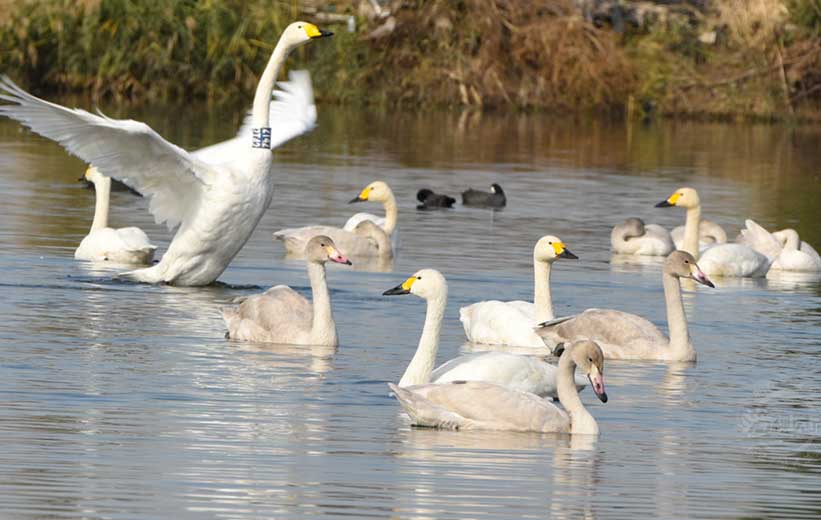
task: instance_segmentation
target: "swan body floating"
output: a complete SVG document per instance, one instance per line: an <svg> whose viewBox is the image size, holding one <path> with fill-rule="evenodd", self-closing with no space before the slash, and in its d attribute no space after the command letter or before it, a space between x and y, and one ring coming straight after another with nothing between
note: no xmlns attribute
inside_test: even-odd
<svg viewBox="0 0 821 520"><path fill-rule="evenodd" d="M456 201L454 198L443 194L438 194L429 189L420 189L417 193L417 200L421 203L416 206L416 210L427 210L445 208L452 208Z"/></svg>
<svg viewBox="0 0 821 520"><path fill-rule="evenodd" d="M755 222L749 219L745 223L746 228L741 231L738 241L754 249L765 256L774 258L769 271L816 272L821 272L821 257L812 246L800 240L798 233L792 229L787 229L771 233Z"/></svg>
<svg viewBox="0 0 821 520"><path fill-rule="evenodd" d="M657 204L656 207L681 207L687 209L683 249L697 259L704 273L713 276L738 277L762 277L766 275L774 258L767 257L747 245L734 243L717 244L709 247L700 254L699 235L701 209L699 196L695 189L684 187L677 190L665 200Z"/></svg>
<svg viewBox="0 0 821 520"><path fill-rule="evenodd" d="M282 229L273 234L274 239L282 242L288 254L293 255L300 255L304 249L306 242L314 236L321 234L331 237L345 253L354 258L379 255L379 250L374 240L353 232L356 226L364 220L374 220L362 217L348 230L331 226L318 225L295 228ZM383 229L388 236L392 235L396 227L398 210L394 194L388 185L381 181L374 181L361 191L359 195L349 202L353 203L367 201L382 202L386 212L386 220Z"/></svg>
<svg viewBox="0 0 821 520"><path fill-rule="evenodd" d="M649 256L665 256L672 252L675 248L669 232L661 226L656 224L645 224L641 218L628 218L621 224L615 226L611 232L611 249L613 253Z"/></svg>
<svg viewBox="0 0 821 520"><path fill-rule="evenodd" d="M74 255L76 259L95 261L108 261L120 264L150 264L157 246L151 244L146 234L140 228L132 227L114 229L108 226L111 184L111 179L102 175L95 167L89 167L83 177L94 185L96 197L94 219L89 233L81 242Z"/></svg>
<svg viewBox="0 0 821 520"><path fill-rule="evenodd" d="M447 283L441 273L432 269L422 269L398 286L385 291L383 295L398 295L413 294L427 300L427 312L422 334L416 352L399 382L400 387L419 384L452 382L458 380L485 381L543 396L557 397L556 367L541 360L522 355L502 352L490 352L476 353L460 356L445 363L433 370L438 350L440 330L447 301ZM584 379L579 379L575 383L582 389L586 383Z"/></svg>
<svg viewBox="0 0 821 520"><path fill-rule="evenodd" d="M131 120L116 120L77 109L70 109L32 96L4 77L0 83L0 99L13 103L0 106L0 114L16 119L36 132L61 144L70 153L92 164L107 176L121 180L151 199L149 209L157 222L164 222L171 228L178 227L170 246L159 263L151 267L129 272L122 275L141 282L196 286L210 284L218 278L249 238L271 201L273 193L272 156L270 145L270 108L275 81L282 64L293 49L312 40L332 35L307 22L294 22L284 30L262 75L255 94L251 117L252 139L244 139L243 151L218 164L212 164L168 142L146 124Z"/></svg>
<svg viewBox="0 0 821 520"><path fill-rule="evenodd" d="M371 220L365 220L361 221L352 231L356 235L370 239L375 245L379 259L389 260L393 259L393 249L390 238L384 229Z"/></svg>
<svg viewBox="0 0 821 520"><path fill-rule="evenodd" d="M491 192L486 192L471 188L461 193L462 197L463 205L476 207L501 208L506 206L506 195L499 184L495 183L491 185Z"/></svg>
<svg viewBox="0 0 821 520"><path fill-rule="evenodd" d="M696 361L696 352L691 342L681 295L680 278L689 278L710 287L715 287L701 269L692 255L683 251L673 251L664 262L662 277L665 297L669 334L669 338L648 320L636 315L609 309L589 309L579 314L542 323L537 330L549 345L586 338L595 341L601 348L606 358L613 359L680 361Z"/></svg>
<svg viewBox="0 0 821 520"><path fill-rule="evenodd" d="M343 264L352 265L350 261L337 249L334 243L329 237L317 236L309 240L304 253L312 292L312 303L286 285L275 286L263 293L242 299L239 307L223 309L223 318L228 329L227 338L247 341L303 345L338 346L338 338L326 278L325 262L330 261Z"/></svg>
<svg viewBox="0 0 821 520"><path fill-rule="evenodd" d="M545 342L533 331L536 324L554 319L550 285L552 263L558 259L578 259L576 255L569 251L558 237L548 235L541 238L536 244L533 251L534 279L534 302L493 300L478 302L460 309L460 318L467 338L470 343L544 348Z"/></svg>
<svg viewBox="0 0 821 520"><path fill-rule="evenodd" d="M552 403L533 394L482 381L462 381L443 384L426 384L403 387L389 383L389 387L414 425L453 430L480 430L583 434L595 435L600 432L597 423L581 402L574 380L576 366L589 378L593 391L602 402L607 402L608 398L604 386L604 360L601 349L592 341L582 340L567 347L561 355L558 368L558 398L564 409L559 408Z"/></svg>

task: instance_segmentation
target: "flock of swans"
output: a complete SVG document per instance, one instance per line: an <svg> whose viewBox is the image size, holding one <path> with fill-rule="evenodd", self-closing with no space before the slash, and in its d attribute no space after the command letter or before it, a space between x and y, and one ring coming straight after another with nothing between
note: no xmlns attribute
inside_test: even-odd
<svg viewBox="0 0 821 520"><path fill-rule="evenodd" d="M612 228L610 249L617 254L664 257L662 277L669 336L645 318L613 309L588 309L576 315L555 317L549 285L553 264L577 258L557 236L547 235L538 240L533 248L534 301L481 301L459 309L467 341L486 345L535 347L558 356L558 366L536 357L499 350L462 355L435 367L448 293L446 278L434 269L422 269L383 295L415 295L425 300L428 307L417 349L398 384L388 385L415 424L429 427L596 434L599 427L578 396L587 384L602 402L608 401L604 386L604 359L694 361L697 353L690 339L680 288L682 278L714 288L709 276L764 276L778 270L821 272L821 257L791 229L770 233L750 219L734 243L719 225L702 219L699 193L685 186L656 206L685 208L685 225L671 231L634 217ZM96 189L95 213L91 229L74 254L77 259L149 266L120 275L139 282L197 286L215 282L249 237L273 198L272 148L315 127L316 113L308 73L295 72L275 90L276 78L288 54L299 45L332 35L307 22L294 22L285 29L259 81L250 114L235 138L190 153L168 142L144 123L71 109L32 96L5 77L0 82L0 113L55 141L91 165L84 176ZM311 289L311 301L284 284L237 300L222 312L229 339L299 345L337 346L339 342L325 271L326 262L349 264L362 258L393 258L397 242L398 203L388 184L377 180L365 187L350 203L374 202L383 204L384 217L357 212L343 226L315 225L279 230L272 236L289 254L305 258ZM177 230L161 261L151 265L156 248L139 228L108 228L111 178L120 180L149 198L149 210L158 222ZM507 201L501 186L494 184L489 193L471 189L462 193L462 204L494 208L504 207ZM457 199L425 189L418 192L419 210L452 207Z"/></svg>

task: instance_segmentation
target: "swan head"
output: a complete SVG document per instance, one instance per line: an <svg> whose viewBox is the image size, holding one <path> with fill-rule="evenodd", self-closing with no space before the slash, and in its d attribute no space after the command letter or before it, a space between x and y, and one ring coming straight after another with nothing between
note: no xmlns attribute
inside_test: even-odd
<svg viewBox="0 0 821 520"><path fill-rule="evenodd" d="M558 237L551 235L546 235L539 239L534 248L534 260L541 262L547 262L551 263L559 258L570 259L578 259L578 256L569 251L564 244Z"/></svg>
<svg viewBox="0 0 821 520"><path fill-rule="evenodd" d="M640 237L645 234L645 223L641 218L627 218L619 227L625 238Z"/></svg>
<svg viewBox="0 0 821 520"><path fill-rule="evenodd" d="M427 300L447 294L447 283L444 277L439 271L432 269L423 269L415 273L401 284L384 292L383 295L398 295L413 294Z"/></svg>
<svg viewBox="0 0 821 520"><path fill-rule="evenodd" d="M332 239L323 235L318 235L309 240L305 247L305 257L308 262L318 263L323 264L329 261L342 264L352 265L351 261L344 256L337 248Z"/></svg>
<svg viewBox="0 0 821 520"><path fill-rule="evenodd" d="M569 355L578 368L587 376L591 384L591 387L598 398L603 402L607 402L608 398L605 391L604 378L604 356L602 351L598 344L591 340L584 339L574 342L570 347L565 349L561 356Z"/></svg>
<svg viewBox="0 0 821 520"><path fill-rule="evenodd" d="M302 21L297 21L288 25L283 32L280 39L286 44L289 49L292 49L302 45L312 40L332 36L332 32L321 30L316 25Z"/></svg>
<svg viewBox="0 0 821 520"><path fill-rule="evenodd" d="M704 272L698 266L694 257L686 251L676 250L671 253L664 262L664 272L678 278L689 278L709 287L715 287Z"/></svg>
<svg viewBox="0 0 821 520"><path fill-rule="evenodd" d="M656 207L673 207L671 206L681 207L686 209L695 208L700 206L700 201L698 193L694 188L683 187L676 190L666 199L656 204Z"/></svg>
<svg viewBox="0 0 821 520"><path fill-rule="evenodd" d="M384 202L394 197L393 194L389 186L384 181L374 181L367 186L360 192L358 196L350 200L349 203L354 203L367 201Z"/></svg>

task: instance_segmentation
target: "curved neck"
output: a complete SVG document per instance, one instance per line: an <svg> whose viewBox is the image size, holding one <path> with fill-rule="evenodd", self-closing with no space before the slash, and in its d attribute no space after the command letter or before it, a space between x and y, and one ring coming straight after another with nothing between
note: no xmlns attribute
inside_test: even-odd
<svg viewBox="0 0 821 520"><path fill-rule="evenodd" d="M670 274L664 272L663 277L663 282L670 342L669 345L674 358L681 359L688 357L692 354L693 349L690 340L685 312L682 300L680 282L677 278Z"/></svg>
<svg viewBox="0 0 821 520"><path fill-rule="evenodd" d="M700 205L698 206L687 209L684 235L683 250L688 252L697 260L699 257L699 231L701 210Z"/></svg>
<svg viewBox="0 0 821 520"><path fill-rule="evenodd" d="M329 292L326 280L326 274L325 265L317 262L307 262L307 269L312 291L312 296L313 318L311 332L312 339L316 344L335 343L337 338L335 323L333 318Z"/></svg>
<svg viewBox="0 0 821 520"><path fill-rule="evenodd" d="M615 226L611 232L611 243L614 248L625 245L633 236L626 227L619 226Z"/></svg>
<svg viewBox="0 0 821 520"><path fill-rule="evenodd" d="M539 261L534 256L534 288L535 324L554 319L554 313L553 309L550 285L551 263L544 261Z"/></svg>
<svg viewBox="0 0 821 520"><path fill-rule="evenodd" d="M108 221L110 201L110 192L111 180L107 177L101 177L94 181L95 193L96 200L95 203L95 213L91 227L91 231L102 229L108 227Z"/></svg>
<svg viewBox="0 0 821 520"><path fill-rule="evenodd" d="M798 234L795 230L791 229L784 229L781 233L784 237L784 249L789 250L795 251L800 249L800 239Z"/></svg>
<svg viewBox="0 0 821 520"><path fill-rule="evenodd" d="M390 239L385 231L378 228L371 236L377 244L380 258L392 258L393 254Z"/></svg>
<svg viewBox="0 0 821 520"><path fill-rule="evenodd" d="M399 387L429 383L438 350L439 337L447 300L447 290L428 300L425 321L422 334L415 354L402 377L399 383Z"/></svg>
<svg viewBox="0 0 821 520"><path fill-rule="evenodd" d="M597 434L599 430L596 422L592 415L587 411L579 397L578 391L574 379L576 364L572 358L572 350L568 350L561 357L558 364L557 383L557 393L559 400L569 415L571 422L571 433L593 434Z"/></svg>
<svg viewBox="0 0 821 520"><path fill-rule="evenodd" d="M282 65L290 52L289 46L281 37L276 46L260 78L255 94L252 111L252 125L256 128L268 127L270 125L269 116L270 104L275 83Z"/></svg>
<svg viewBox="0 0 821 520"><path fill-rule="evenodd" d="M393 233L396 227L397 223L398 209L394 195L390 192L387 199L383 203L384 208L386 215L386 220L384 228L385 232L389 235Z"/></svg>

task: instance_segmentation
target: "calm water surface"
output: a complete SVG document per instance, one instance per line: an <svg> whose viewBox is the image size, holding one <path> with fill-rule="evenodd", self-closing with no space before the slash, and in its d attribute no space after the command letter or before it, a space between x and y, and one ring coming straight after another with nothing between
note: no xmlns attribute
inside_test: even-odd
<svg viewBox="0 0 821 520"><path fill-rule="evenodd" d="M658 263L636 264L609 258L609 228L629 215L671 226L683 221L683 212L652 208L681 184L701 190L705 214L735 232L749 215L768 228L793 227L817 248L821 243L821 134L818 130L669 123L650 126L573 122L538 116L382 115L322 108L318 130L281 150L276 198L254 235L220 280L228 285L197 289L147 286L113 281L115 271L72 260L73 251L90 226L95 197L76 183L85 166L52 144L0 119L0 188L4 196L0 249L0 399L0 518L226 519L330 517L453 518L577 518L581 517L818 518L821 513L821 385L821 283L794 279L718 281L716 289L690 288L684 297L699 358L698 365L607 362L608 404L582 394L603 433L596 439L551 435L435 431L411 428L384 383L398 380L415 349L424 316L424 303L416 298L379 296L421 267L439 268L450 281L450 298L439 357L443 362L466 348L457 308L488 297L515 299L532 297L531 250L540 235L556 233L581 260L556 263L552 282L558 315L600 305L638 313L666 327ZM329 275L341 343L340 348L280 347L225 341L219 309L232 298L282 282L308 292L305 268L272 244L271 232L282 227L314 223L342 224L353 211L381 209L344 204L374 178L388 181L399 198L401 250L390 273L332 267ZM193 149L231 135L241 113L201 113L190 108L134 114L175 142ZM496 213L459 207L449 212L416 212L415 190L427 186L449 194L499 181L509 195L509 208ZM153 222L142 199L116 193L111 223L141 226L164 251L170 234Z"/></svg>

